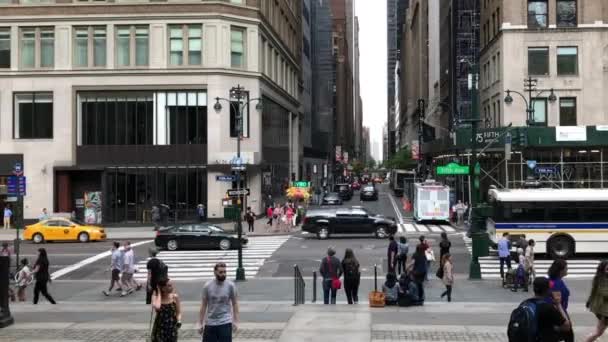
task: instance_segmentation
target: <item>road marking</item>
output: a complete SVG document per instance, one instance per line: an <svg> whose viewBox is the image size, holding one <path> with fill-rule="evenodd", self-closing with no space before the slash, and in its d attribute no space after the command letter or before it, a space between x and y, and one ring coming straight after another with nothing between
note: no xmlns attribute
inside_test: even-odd
<svg viewBox="0 0 608 342"><path fill-rule="evenodd" d="M455 229L452 227L448 225L441 225L441 227L444 231L449 232L455 232Z"/></svg>
<svg viewBox="0 0 608 342"><path fill-rule="evenodd" d="M429 227L432 232L440 232L440 233L444 231L439 227L434 225L427 225L428 229Z"/></svg>
<svg viewBox="0 0 608 342"><path fill-rule="evenodd" d="M399 223L398 225L397 223L398 228L398 232L401 233L405 233L404 224Z"/></svg>
<svg viewBox="0 0 608 342"><path fill-rule="evenodd" d="M417 231L422 232L428 232L428 230L425 225L421 224L414 224L415 228L416 226Z"/></svg>
<svg viewBox="0 0 608 342"><path fill-rule="evenodd" d="M112 251L111 250L96 255L83 260L77 263L57 271L51 274L51 279L54 280L65 275L97 261L107 257L111 255ZM131 244L131 247L135 247L153 242L155 240L147 240Z"/></svg>
<svg viewBox="0 0 608 342"><path fill-rule="evenodd" d="M238 250L232 250L224 251L220 250L185 250L181 251L162 251L156 256L161 260L169 267L168 275L172 280L187 281L206 279L211 279L214 277L213 268L217 262L224 262L227 266L227 277L232 278L236 276L235 272L238 265ZM290 236L263 236L259 237L251 237L248 244L243 250L243 264L247 278L254 278L267 259L288 240ZM148 257L138 261L137 265L140 270L145 270ZM146 279L147 275L146 271L134 274L134 278L142 281Z"/></svg>
<svg viewBox="0 0 608 342"><path fill-rule="evenodd" d="M414 228L413 224L403 224L407 232L415 232L417 231L415 227Z"/></svg>
<svg viewBox="0 0 608 342"><path fill-rule="evenodd" d="M389 198L389 202L390 201L398 220L398 223L404 224L404 220L403 217L400 211L393 196L389 193L390 194L387 194Z"/></svg>

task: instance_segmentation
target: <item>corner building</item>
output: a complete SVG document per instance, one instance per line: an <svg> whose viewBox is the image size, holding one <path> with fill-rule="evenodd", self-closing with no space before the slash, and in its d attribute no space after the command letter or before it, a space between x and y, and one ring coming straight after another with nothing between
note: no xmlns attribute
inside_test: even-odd
<svg viewBox="0 0 608 342"><path fill-rule="evenodd" d="M231 103L230 89L239 85L246 89L249 99L262 98L263 109L257 110L254 100L243 112L241 154L245 169L241 186L252 191L243 203L260 213L269 194L279 198L289 180L298 176L298 84L301 55L301 4L299 0L161 1L52 1L0 0L0 209L11 201L15 212L26 220L35 219L44 207L55 213L75 213L81 219L93 208L99 223L146 223L150 221L150 208L157 203L170 206L170 220L187 221L196 218L196 205L205 204L209 219L224 217L223 202L227 190L237 185L216 180L216 176L232 174L230 162L237 154L236 112ZM27 182L27 194L23 199L7 196L6 181L15 163L22 163ZM219 111L214 108L216 97L225 98Z"/></svg>

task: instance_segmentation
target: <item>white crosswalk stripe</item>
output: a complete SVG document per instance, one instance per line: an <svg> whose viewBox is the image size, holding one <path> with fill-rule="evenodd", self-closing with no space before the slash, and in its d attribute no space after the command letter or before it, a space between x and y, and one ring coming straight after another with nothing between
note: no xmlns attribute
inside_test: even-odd
<svg viewBox="0 0 608 342"><path fill-rule="evenodd" d="M184 250L182 251L161 251L157 257L163 261L168 267L169 271L169 277L173 280L186 280L209 279L214 278L213 267L218 262L224 262L227 266L227 277L230 279L236 276L235 272L238 265L238 250L225 251L217 250ZM245 274L247 278L254 278L260 268L268 258L290 238L289 236L272 236L270 237L250 237L248 245L243 250L243 266L245 270ZM133 276L136 280L143 281L147 278L146 265L148 259L138 261L137 267L140 271Z"/></svg>
<svg viewBox="0 0 608 342"><path fill-rule="evenodd" d="M577 259L575 260L568 260L568 274L565 278L576 279L584 278L586 279L593 278L595 274L600 261L596 259ZM485 257L480 257L479 260L482 274L482 278L489 279L500 279L500 262L497 254ZM534 263L536 274L539 276L547 274L549 268L553 262L553 260L536 259ZM463 235L463 239L468 250L472 255L472 240ZM512 268L517 268L518 266L517 260L512 260Z"/></svg>
<svg viewBox="0 0 608 342"><path fill-rule="evenodd" d="M457 231L454 228L448 225L435 225L425 224L400 223L398 226L398 232L403 233L440 233L444 232L449 233L453 233Z"/></svg>

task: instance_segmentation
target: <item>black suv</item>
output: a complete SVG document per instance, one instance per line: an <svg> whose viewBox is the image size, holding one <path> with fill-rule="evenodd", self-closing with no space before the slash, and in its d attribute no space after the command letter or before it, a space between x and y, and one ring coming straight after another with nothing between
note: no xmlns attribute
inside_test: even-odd
<svg viewBox="0 0 608 342"><path fill-rule="evenodd" d="M361 201L368 200L378 200L378 192L376 188L372 185L365 185L360 191L360 199Z"/></svg>
<svg viewBox="0 0 608 342"><path fill-rule="evenodd" d="M333 234L373 234L378 238L385 238L397 232L397 225L395 219L371 213L361 207L354 207L350 208L325 209L313 210L309 210L304 218L303 223L302 230L307 232L316 234L319 239L327 239Z"/></svg>
<svg viewBox="0 0 608 342"><path fill-rule="evenodd" d="M335 184L333 188L333 192L335 192L339 194L339 195L341 199L346 201L350 200L353 196L353 191L351 185L347 183L343 183L339 184Z"/></svg>

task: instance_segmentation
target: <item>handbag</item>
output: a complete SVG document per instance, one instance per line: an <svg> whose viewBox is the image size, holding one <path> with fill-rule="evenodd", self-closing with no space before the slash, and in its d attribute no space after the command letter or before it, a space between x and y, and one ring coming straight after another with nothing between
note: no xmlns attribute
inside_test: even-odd
<svg viewBox="0 0 608 342"><path fill-rule="evenodd" d="M428 248L425 252L425 254L427 261L431 261L431 262L435 261L435 258L434 253L432 249Z"/></svg>
<svg viewBox="0 0 608 342"><path fill-rule="evenodd" d="M331 279L331 287L332 289L337 290L341 289L342 284L341 280L337 277L335 277ZM330 275L333 273L331 265L331 261L330 257L327 257L328 266Z"/></svg>
<svg viewBox="0 0 608 342"><path fill-rule="evenodd" d="M444 270L443 266L439 266L441 267L438 267L436 274L437 278L442 279L443 279L444 274Z"/></svg>

